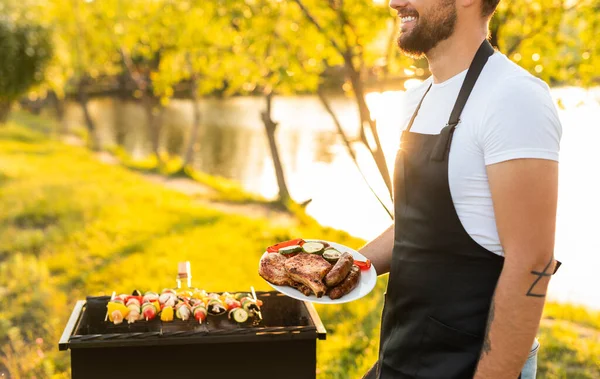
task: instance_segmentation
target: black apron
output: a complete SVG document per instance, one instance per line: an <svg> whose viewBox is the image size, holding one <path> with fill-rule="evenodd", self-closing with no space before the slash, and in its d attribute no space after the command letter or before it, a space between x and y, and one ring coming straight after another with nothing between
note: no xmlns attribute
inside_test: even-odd
<svg viewBox="0 0 600 379"><path fill-rule="evenodd" d="M376 377L383 379L413 378L450 379L473 378L482 346L491 302L505 258L489 251L474 241L461 224L450 193L448 175L448 158L453 134L463 109L481 71L494 50L487 40L482 43L470 66L447 124L438 135L419 134L410 131L423 100L419 104L401 138L401 145L396 158L394 177L395 239L385 304L382 319L380 352Z"/></svg>

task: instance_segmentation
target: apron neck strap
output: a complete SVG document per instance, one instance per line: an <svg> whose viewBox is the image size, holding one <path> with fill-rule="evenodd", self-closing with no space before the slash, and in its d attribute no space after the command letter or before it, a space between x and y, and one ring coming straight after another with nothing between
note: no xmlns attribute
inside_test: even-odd
<svg viewBox="0 0 600 379"><path fill-rule="evenodd" d="M494 49L488 41L484 40L474 57L464 80L447 124L442 130L439 138L431 154L431 159L435 161L443 161L448 155L454 131L460 120L461 114L472 91L479 76L489 57L494 53Z"/></svg>
<svg viewBox="0 0 600 379"><path fill-rule="evenodd" d="M452 111L447 125L455 126L459 123L461 114L471 93L474 86L488 59L494 52L492 45L491 45L486 38L480 46L469 68L463 83L461 87L453 109Z"/></svg>

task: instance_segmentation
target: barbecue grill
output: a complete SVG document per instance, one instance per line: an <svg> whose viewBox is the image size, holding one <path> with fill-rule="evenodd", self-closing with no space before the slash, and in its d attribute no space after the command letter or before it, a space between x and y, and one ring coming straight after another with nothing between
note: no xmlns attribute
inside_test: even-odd
<svg viewBox="0 0 600 379"><path fill-rule="evenodd" d="M262 320L257 318L244 324L238 324L224 316L211 316L201 325L193 320L184 321L178 320L166 323L157 319L150 321L139 321L129 326L126 322L117 326L105 320L106 306L111 297L88 297L86 301L78 301L65 328L59 344L59 350L71 350L72 379L80 379L144 377L146 373L155 378L171 377L188 378L208 377L213 378L270 378L303 379L316 377L316 339L326 339L326 331L312 303L299 301L275 292L257 292L257 297L264 302L261 308Z"/></svg>

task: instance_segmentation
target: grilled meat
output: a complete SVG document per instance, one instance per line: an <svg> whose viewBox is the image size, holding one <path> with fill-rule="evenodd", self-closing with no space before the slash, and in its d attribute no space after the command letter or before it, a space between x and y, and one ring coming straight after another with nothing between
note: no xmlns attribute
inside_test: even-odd
<svg viewBox="0 0 600 379"><path fill-rule="evenodd" d="M325 276L324 283L329 287L334 287L345 279L353 266L354 259L350 253L344 251L340 257L329 273Z"/></svg>
<svg viewBox="0 0 600 379"><path fill-rule="evenodd" d="M305 285L310 288L315 295L319 298L323 296L327 289L322 281L325 276L331 269L332 265L320 256L311 254L300 254L292 258L287 259L284 264L285 270L291 279Z"/></svg>
<svg viewBox="0 0 600 379"><path fill-rule="evenodd" d="M301 283L297 282L293 282L292 287L296 289L302 293L306 296L310 296L313 293L311 289L305 285Z"/></svg>
<svg viewBox="0 0 600 379"><path fill-rule="evenodd" d="M335 287L330 290L328 294L330 298L334 300L338 299L352 291L358 285L360 278L361 274L361 270L356 265L352 265L350 272L342 282Z"/></svg>
<svg viewBox="0 0 600 379"><path fill-rule="evenodd" d="M284 268L284 264L288 259L277 253L267 253L260 261L259 270L259 274L262 278L275 285L285 286L286 285L291 286L295 283L289 276Z"/></svg>

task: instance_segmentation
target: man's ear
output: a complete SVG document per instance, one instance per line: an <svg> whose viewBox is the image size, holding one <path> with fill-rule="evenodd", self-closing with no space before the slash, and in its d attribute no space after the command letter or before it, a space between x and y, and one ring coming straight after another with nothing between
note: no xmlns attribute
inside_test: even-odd
<svg viewBox="0 0 600 379"><path fill-rule="evenodd" d="M457 7L468 8L476 7L482 0L456 0L457 2Z"/></svg>

